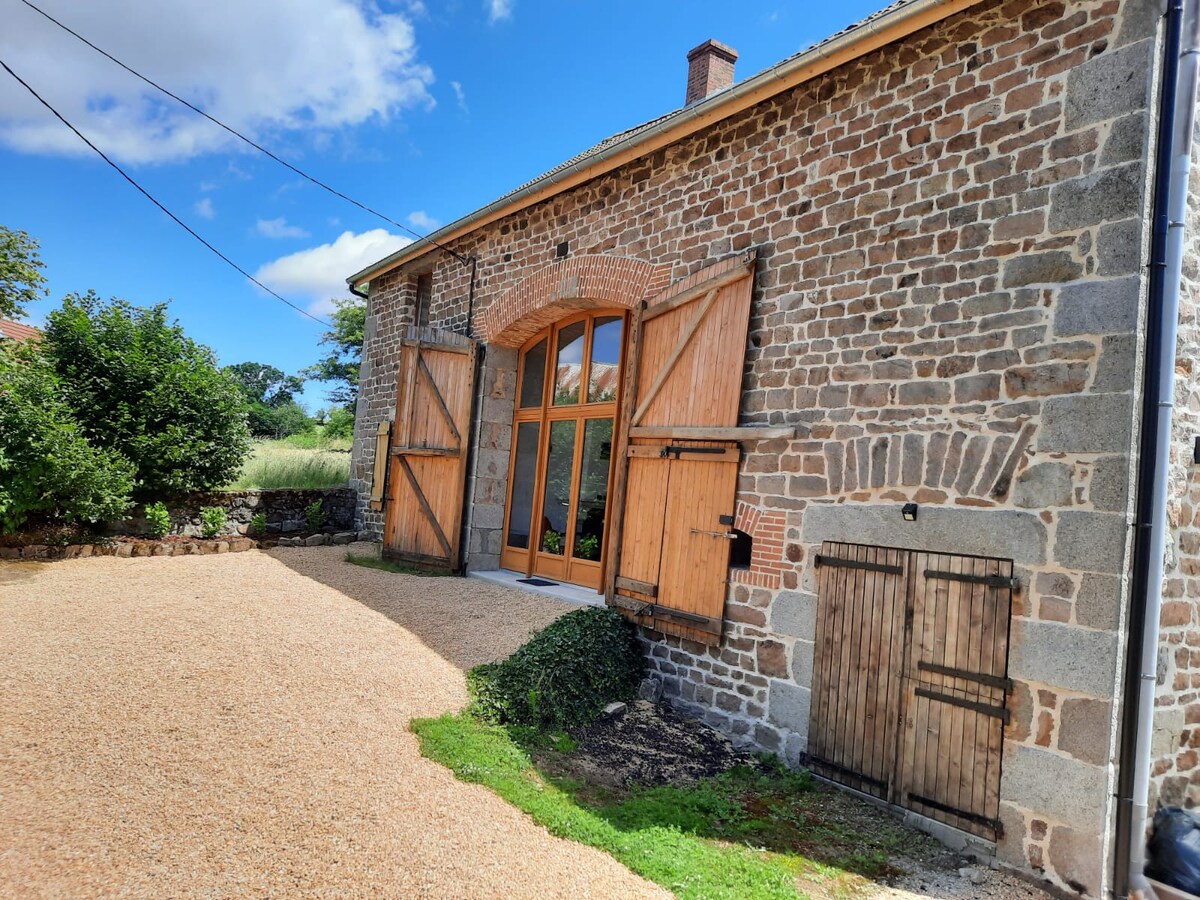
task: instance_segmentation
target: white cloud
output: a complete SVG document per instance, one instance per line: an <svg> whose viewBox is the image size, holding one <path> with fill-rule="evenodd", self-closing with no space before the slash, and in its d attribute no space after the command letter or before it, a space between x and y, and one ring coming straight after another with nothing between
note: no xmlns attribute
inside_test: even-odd
<svg viewBox="0 0 1200 900"><path fill-rule="evenodd" d="M208 197L204 197L195 203L194 210L197 215L208 220L212 220L216 214L212 200Z"/></svg>
<svg viewBox="0 0 1200 900"><path fill-rule="evenodd" d="M465 92L460 82L456 81L450 81L449 83L455 95L458 106L463 113L469 113L469 108L467 104Z"/></svg>
<svg viewBox="0 0 1200 900"><path fill-rule="evenodd" d="M268 141L286 132L302 131L311 137L393 115L415 106L431 107L432 70L420 60L410 19L404 13L380 13L375 5L349 0L293 0L282 6L275 0L210 0L204 3L163 3L158 0L95 0L89 3L54 2L50 11L105 50L246 134ZM220 128L150 88L22 5L11 4L0 32L0 56L102 149L123 161L137 163L171 161L241 145ZM19 86L10 85L0 93L0 142L29 153L88 154L87 148Z"/></svg>
<svg viewBox="0 0 1200 900"><path fill-rule="evenodd" d="M257 219L256 224L256 231L262 236L275 239L294 238L305 238L309 236L308 232L299 226L289 225L284 217L280 217L269 220Z"/></svg>
<svg viewBox="0 0 1200 900"><path fill-rule="evenodd" d="M392 234L383 229L376 229L358 234L346 230L332 242L282 257L259 268L254 277L286 296L302 295L310 300L309 311L315 314L327 314L334 308L330 298L347 296L348 291L345 279L375 262L412 243L411 239Z"/></svg>
<svg viewBox="0 0 1200 900"><path fill-rule="evenodd" d="M435 231L440 225L440 221L430 216L422 210L412 212L407 218L407 221L416 229L427 232Z"/></svg>
<svg viewBox="0 0 1200 900"><path fill-rule="evenodd" d="M511 17L514 0L486 0L485 5L488 10L490 21L495 22L502 19L507 19Z"/></svg>

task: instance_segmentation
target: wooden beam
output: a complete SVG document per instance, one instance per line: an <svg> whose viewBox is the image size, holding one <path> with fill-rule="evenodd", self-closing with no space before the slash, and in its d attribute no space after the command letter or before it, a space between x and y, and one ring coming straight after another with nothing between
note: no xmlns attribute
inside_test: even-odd
<svg viewBox="0 0 1200 900"><path fill-rule="evenodd" d="M704 440L749 442L774 439L793 439L796 434L796 428L791 426L742 426L720 427L696 426L636 426L629 429L630 438L681 440Z"/></svg>
<svg viewBox="0 0 1200 900"><path fill-rule="evenodd" d="M402 346L433 350L439 352L445 352L461 354L468 354L472 352L473 347L469 345L455 345L436 343L430 341L413 339L405 339L400 342Z"/></svg>
<svg viewBox="0 0 1200 900"><path fill-rule="evenodd" d="M645 302L639 302L634 309L630 322L629 340L626 349L625 376L619 400L616 456L614 466L610 513L611 521L607 538L608 550L604 581L606 602L611 605L615 597L615 580L619 571L629 464L626 454L629 446L633 403L637 393L638 375L643 347L642 334L642 322L646 307Z"/></svg>
<svg viewBox="0 0 1200 900"><path fill-rule="evenodd" d="M674 349L657 374L654 381L634 413L631 424L635 426L646 413L669 377L674 366L679 360L718 296L720 289L710 289L701 304L699 309L680 336Z"/></svg>
<svg viewBox="0 0 1200 900"><path fill-rule="evenodd" d="M704 281L672 297L649 306L644 319L648 321L674 310L681 306L692 302L704 296L710 291L717 291L744 278L752 276L755 266L756 254L752 253L746 264Z"/></svg>
<svg viewBox="0 0 1200 900"><path fill-rule="evenodd" d="M617 589L646 595L650 597L656 597L658 590L657 585L621 576L617 576L615 580L615 585Z"/></svg>
<svg viewBox="0 0 1200 900"><path fill-rule="evenodd" d="M439 543L445 552L447 560L453 565L453 550L437 519L430 505L407 460L404 456L399 456L400 467L404 472L417 500Z"/></svg>
<svg viewBox="0 0 1200 900"><path fill-rule="evenodd" d="M397 456L440 457L458 457L462 452L461 448L415 447L393 447L390 455Z"/></svg>
<svg viewBox="0 0 1200 900"><path fill-rule="evenodd" d="M739 462L741 458L740 448L732 447L723 449L702 447L683 447L667 445L643 445L629 446L627 453L628 458L675 459L690 459L711 462L725 461Z"/></svg>

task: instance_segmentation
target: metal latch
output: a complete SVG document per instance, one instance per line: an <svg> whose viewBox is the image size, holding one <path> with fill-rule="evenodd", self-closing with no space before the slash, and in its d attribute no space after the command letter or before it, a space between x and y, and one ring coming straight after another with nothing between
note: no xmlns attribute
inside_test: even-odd
<svg viewBox="0 0 1200 900"><path fill-rule="evenodd" d="M728 540L736 540L737 535L732 532L728 532L710 531L693 528L689 530L693 534L700 534Z"/></svg>

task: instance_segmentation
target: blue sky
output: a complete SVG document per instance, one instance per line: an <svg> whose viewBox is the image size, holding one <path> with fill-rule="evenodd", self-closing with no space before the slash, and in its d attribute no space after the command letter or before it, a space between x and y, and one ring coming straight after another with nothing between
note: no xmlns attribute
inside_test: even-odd
<svg viewBox="0 0 1200 900"><path fill-rule="evenodd" d="M422 233L470 211L605 137L682 105L687 50L711 36L737 48L739 81L881 7L884 0L802 3L467 0L363 3L352 0L222 0L165 4L158 0L34 0L38 5L130 65L256 138L295 165ZM15 0L0 0L0 56L189 225L288 299L320 315L347 274L397 248L408 235L314 187L152 91ZM30 312L35 323L68 292L89 290L146 305L166 300L191 335L214 348L224 364L254 359L293 372L317 359L320 327L254 287L164 217L0 71L0 224L27 231L42 242L51 296ZM324 405L323 388L313 384L302 398L311 409Z"/></svg>

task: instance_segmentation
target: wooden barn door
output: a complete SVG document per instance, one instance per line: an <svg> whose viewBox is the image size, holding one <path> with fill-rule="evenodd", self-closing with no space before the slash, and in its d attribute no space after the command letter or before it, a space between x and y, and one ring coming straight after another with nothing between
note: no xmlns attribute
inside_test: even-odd
<svg viewBox="0 0 1200 900"><path fill-rule="evenodd" d="M972 833L994 837L997 830L1003 729L1010 716L1005 703L1011 686L1007 676L1008 642L1011 613L1013 566L1012 561L944 554L914 553L910 569L911 631L904 700L906 732L901 761L901 804Z"/></svg>
<svg viewBox="0 0 1200 900"><path fill-rule="evenodd" d="M608 601L650 628L716 644L721 638L740 451L729 439L737 425L756 257L748 254L715 265L680 282L633 315L631 327L612 508L621 512L613 525L606 595Z"/></svg>
<svg viewBox="0 0 1200 900"><path fill-rule="evenodd" d="M892 801L897 749L901 727L899 711L906 646L905 552L886 548L826 542L818 559L818 602L808 753L816 771L878 798Z"/></svg>
<svg viewBox="0 0 1200 900"><path fill-rule="evenodd" d="M989 839L999 836L998 808L1003 728L1009 717L1005 702L1011 685L1007 677L1008 639L1014 581L1012 561L827 542L819 555L818 608L808 759L814 771L864 792Z"/></svg>
<svg viewBox="0 0 1200 900"><path fill-rule="evenodd" d="M476 368L476 344L468 338L439 330L413 327L402 342L398 384L396 419L391 431L383 555L390 558L454 570L459 569L459 552L467 458Z"/></svg>

